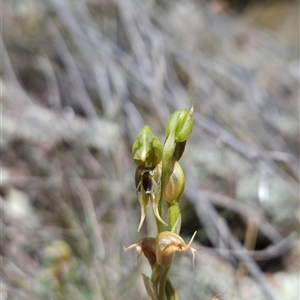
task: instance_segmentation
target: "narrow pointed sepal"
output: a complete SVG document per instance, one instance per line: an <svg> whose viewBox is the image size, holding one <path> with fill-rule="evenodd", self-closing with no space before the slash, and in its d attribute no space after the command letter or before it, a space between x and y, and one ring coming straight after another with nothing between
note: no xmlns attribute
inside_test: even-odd
<svg viewBox="0 0 300 300"><path fill-rule="evenodd" d="M139 232L142 226L146 216L146 209L148 202L148 197L143 191L139 191L137 192L138 196L138 199L140 204L141 214L139 226L137 231Z"/></svg>
<svg viewBox="0 0 300 300"><path fill-rule="evenodd" d="M162 218L159 213L158 207L158 203L157 198L153 195L151 195L151 200L154 214L157 219L163 224L167 226L169 225L162 219Z"/></svg>

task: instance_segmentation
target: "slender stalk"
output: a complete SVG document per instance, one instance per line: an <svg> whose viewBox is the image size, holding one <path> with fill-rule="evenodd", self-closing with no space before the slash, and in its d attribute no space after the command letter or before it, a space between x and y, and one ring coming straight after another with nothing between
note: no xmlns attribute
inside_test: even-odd
<svg viewBox="0 0 300 300"><path fill-rule="evenodd" d="M166 296L168 300L179 300L177 293L176 293L172 284L170 280L168 279L167 278L166 285Z"/></svg>
<svg viewBox="0 0 300 300"><path fill-rule="evenodd" d="M175 225L180 213L179 205L177 201L172 202L174 203L168 205L168 220L169 230L173 230L172 229L174 226Z"/></svg>
<svg viewBox="0 0 300 300"><path fill-rule="evenodd" d="M160 278L159 291L159 300L165 300L166 298L166 284L168 277L168 272L170 268L171 267L166 267L161 274ZM169 298L166 299L169 300Z"/></svg>

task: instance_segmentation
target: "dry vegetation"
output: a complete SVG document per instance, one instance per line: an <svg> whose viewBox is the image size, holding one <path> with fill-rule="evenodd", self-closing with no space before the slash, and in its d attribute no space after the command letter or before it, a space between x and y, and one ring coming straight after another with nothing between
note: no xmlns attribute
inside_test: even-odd
<svg viewBox="0 0 300 300"><path fill-rule="evenodd" d="M1 42L2 75L1 172L1 299L137 299L147 299L140 272L148 273L143 257L135 266L136 255L123 249L143 235L151 234L151 222L145 224L140 234L136 232L140 214L134 188L134 167L131 156L131 144L144 124L150 125L155 133L162 137L165 122L174 109L195 107L195 125L182 162L187 182L184 201L182 234L188 240L194 230L198 230L194 245L205 248L196 254L196 263L193 269L189 254L178 256L171 275L182 299L217 299L217 293L224 299L296 299L299 295L299 77L297 42L287 43L279 34L290 31L269 31L244 17L221 11L225 1L205 1L75 0L2 0L3 38ZM288 11L297 11L297 5L291 1L284 7Z"/></svg>

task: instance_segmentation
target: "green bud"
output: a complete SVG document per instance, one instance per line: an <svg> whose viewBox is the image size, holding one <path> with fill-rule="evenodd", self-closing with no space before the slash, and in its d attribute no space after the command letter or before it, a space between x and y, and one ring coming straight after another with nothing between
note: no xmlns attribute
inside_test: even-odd
<svg viewBox="0 0 300 300"><path fill-rule="evenodd" d="M192 108L190 112L185 109L181 109L183 110L178 110L173 113L170 117L167 123L165 134L166 134L167 138L171 133L173 130L175 133L175 141L176 143L185 141L188 138L192 131L193 125L193 119L192 114L193 110Z"/></svg>
<svg viewBox="0 0 300 300"><path fill-rule="evenodd" d="M145 126L141 131L139 135L136 139L132 147L132 153L134 162L138 165L147 168L153 168L161 162L162 158L162 147L161 143L157 137L153 134L149 126Z"/></svg>
<svg viewBox="0 0 300 300"><path fill-rule="evenodd" d="M178 162L176 162L174 166L174 168L170 176L167 180L167 183L165 184L163 194L166 201L170 204L174 202L175 201L179 202L180 198L184 191L185 185L185 177L183 171Z"/></svg>

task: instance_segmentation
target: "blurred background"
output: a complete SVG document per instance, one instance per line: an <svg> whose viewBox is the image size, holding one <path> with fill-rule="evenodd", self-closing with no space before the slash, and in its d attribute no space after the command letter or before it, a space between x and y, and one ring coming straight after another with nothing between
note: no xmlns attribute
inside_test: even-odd
<svg viewBox="0 0 300 300"><path fill-rule="evenodd" d="M141 211L135 193L134 178L135 166L132 161L131 146L142 127L147 124L164 142L164 127L169 116L174 110L194 106L194 128L181 162L186 178L186 187L182 202L182 236L186 242L197 229L194 247L204 249L196 253L194 269L190 253L178 254L170 275L181 299L210 300L218 294L222 299L299 299L299 215L299 1L175 0L3 0L1 52L2 69L1 84L2 107L1 120L1 299L83 299L148 299L143 284L141 273L151 274L144 256L136 262L136 251L125 252L124 248L144 236L155 234L153 217L149 216L141 231L136 233Z"/></svg>

